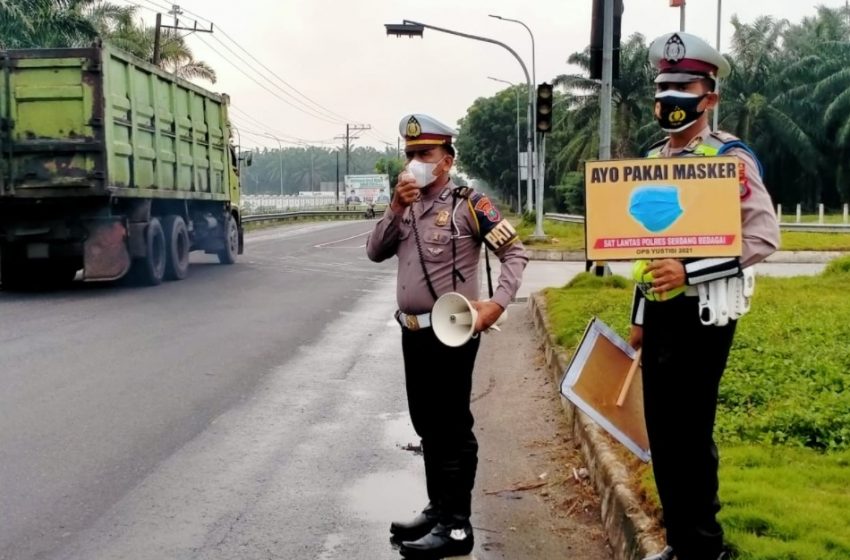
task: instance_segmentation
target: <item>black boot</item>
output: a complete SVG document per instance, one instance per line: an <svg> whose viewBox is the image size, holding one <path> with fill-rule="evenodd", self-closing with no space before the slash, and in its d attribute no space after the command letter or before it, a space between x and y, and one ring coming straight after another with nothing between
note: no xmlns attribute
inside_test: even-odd
<svg viewBox="0 0 850 560"><path fill-rule="evenodd" d="M430 533L417 540L403 542L400 549L401 555L405 558L411 560L438 560L446 557L467 555L472 552L474 545L474 540L472 528L469 524L453 527L448 527L442 524L437 524Z"/></svg>
<svg viewBox="0 0 850 560"><path fill-rule="evenodd" d="M413 519L407 522L393 521L390 526L391 540L399 544L404 541L413 541L421 538L429 533L438 524L439 513L433 505L429 504L422 512Z"/></svg>

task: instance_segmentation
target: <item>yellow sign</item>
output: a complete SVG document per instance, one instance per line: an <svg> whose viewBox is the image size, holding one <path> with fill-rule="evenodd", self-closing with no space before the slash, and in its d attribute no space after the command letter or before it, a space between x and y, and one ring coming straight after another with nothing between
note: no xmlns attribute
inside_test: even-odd
<svg viewBox="0 0 850 560"><path fill-rule="evenodd" d="M586 204L586 247L588 260L621 260L665 258L719 257L741 256L741 226L740 193L746 191L745 165L736 157L718 157L689 157L587 162L585 174Z"/></svg>

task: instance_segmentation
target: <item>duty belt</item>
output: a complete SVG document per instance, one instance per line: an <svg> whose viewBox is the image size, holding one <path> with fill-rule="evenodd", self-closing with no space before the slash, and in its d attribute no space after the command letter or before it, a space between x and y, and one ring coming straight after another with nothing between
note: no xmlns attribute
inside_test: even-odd
<svg viewBox="0 0 850 560"><path fill-rule="evenodd" d="M427 313L416 315L403 313L399 309L395 313L395 318L402 327L411 331L417 331L421 329L430 328L431 326L431 314Z"/></svg>

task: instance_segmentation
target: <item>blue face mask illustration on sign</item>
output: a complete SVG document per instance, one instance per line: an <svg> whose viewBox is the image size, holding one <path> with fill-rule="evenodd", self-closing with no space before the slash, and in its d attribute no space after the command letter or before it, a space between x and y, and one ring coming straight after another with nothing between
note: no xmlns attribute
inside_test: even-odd
<svg viewBox="0 0 850 560"><path fill-rule="evenodd" d="M680 204L678 188L671 186L646 186L637 188L631 194L629 210L631 216L650 232L656 233L666 230L684 213Z"/></svg>

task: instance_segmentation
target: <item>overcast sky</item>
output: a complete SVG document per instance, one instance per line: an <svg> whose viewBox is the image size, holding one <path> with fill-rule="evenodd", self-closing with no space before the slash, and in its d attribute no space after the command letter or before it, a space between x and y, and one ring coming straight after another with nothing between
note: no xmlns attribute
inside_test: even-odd
<svg viewBox="0 0 850 560"><path fill-rule="evenodd" d="M356 142L383 148L382 141L396 145L399 118L410 112L425 112L453 127L477 97L489 96L506 86L486 78L492 76L514 82L525 81L521 68L509 52L497 46L427 30L423 39L387 37L383 25L408 19L496 39L513 47L531 68L531 43L527 31L518 24L488 18L488 13L525 21L536 37L537 83L571 71L565 60L571 53L582 50L589 42L592 0L241 0L182 0L181 25L191 25L194 18L188 11L215 22L214 38L203 33L186 37L196 56L214 66L220 79L211 89L230 94L234 121L245 130L243 145L277 146L276 140L248 135L247 130L328 142L345 133L345 122L370 124L373 128ZM815 13L816 5L843 6L846 0L723 0L722 50L726 51L732 30L729 18L734 14L747 23L764 13L795 22ZM679 9L669 8L669 0L625 0L623 38L640 31L648 40L679 27ZM717 0L688 0L686 29L714 43L716 34ZM234 68L229 59L270 90L298 107L278 86L322 115L321 119L296 110ZM120 0L145 6L138 14L152 25L156 4L170 9L169 0ZM309 99L321 105L321 110L281 83L236 46L227 36ZM267 83L218 41L223 43L278 85Z"/></svg>

